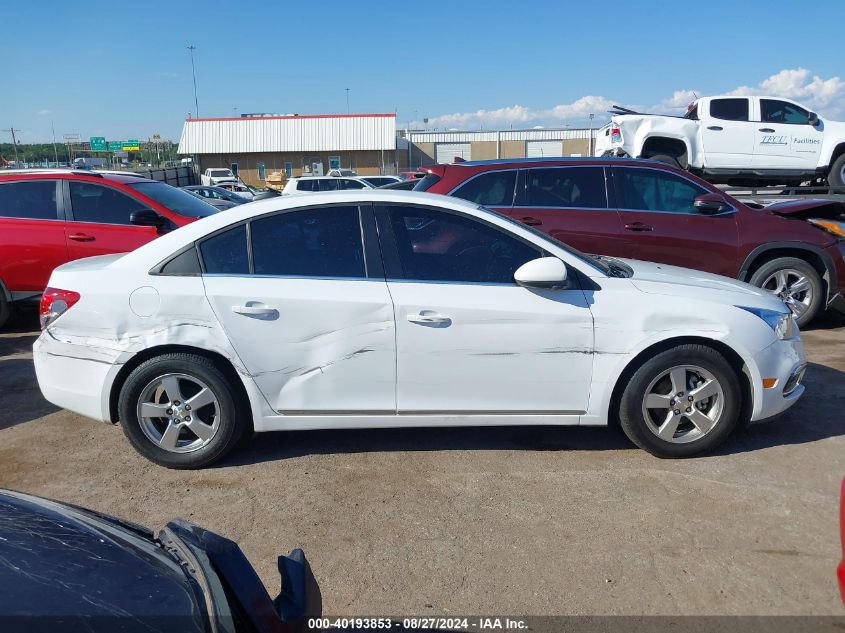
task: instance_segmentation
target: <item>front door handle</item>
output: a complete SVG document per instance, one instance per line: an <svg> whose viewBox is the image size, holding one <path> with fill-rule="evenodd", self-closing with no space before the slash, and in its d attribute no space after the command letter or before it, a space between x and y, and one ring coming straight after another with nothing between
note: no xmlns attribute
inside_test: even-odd
<svg viewBox="0 0 845 633"><path fill-rule="evenodd" d="M81 233L76 233L68 236L68 239L80 242L88 242L95 241L95 237L87 234Z"/></svg>
<svg viewBox="0 0 845 633"><path fill-rule="evenodd" d="M714 125L715 126L708 126L707 128L708 130L717 131L722 131L723 129L723 127Z"/></svg>
<svg viewBox="0 0 845 633"><path fill-rule="evenodd" d="M653 227L645 224L641 222L634 222L623 225L626 230L637 232L644 232L653 231Z"/></svg>
<svg viewBox="0 0 845 633"><path fill-rule="evenodd" d="M246 305L235 305L231 306L231 310L235 313L247 316L266 317L277 317L279 313L275 308L269 307L260 302L251 301L246 303Z"/></svg>
<svg viewBox="0 0 845 633"><path fill-rule="evenodd" d="M408 314L407 318L409 322L424 325L447 325L451 324L451 319L436 312L429 310L424 310L416 314Z"/></svg>
<svg viewBox="0 0 845 633"><path fill-rule="evenodd" d="M536 218L530 217L525 217L521 219L521 222L529 226L538 226L542 225L542 221Z"/></svg>
<svg viewBox="0 0 845 633"><path fill-rule="evenodd" d="M759 130L760 132L769 133L774 133L775 131L774 129L770 128L760 128Z"/></svg>

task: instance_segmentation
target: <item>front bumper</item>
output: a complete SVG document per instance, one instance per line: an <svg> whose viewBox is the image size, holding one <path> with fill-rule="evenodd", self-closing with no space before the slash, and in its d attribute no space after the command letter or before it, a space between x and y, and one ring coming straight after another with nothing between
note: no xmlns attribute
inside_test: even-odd
<svg viewBox="0 0 845 633"><path fill-rule="evenodd" d="M759 422L774 418L792 406L806 390L802 382L806 365L806 359L800 337L788 340L778 340L754 355L753 362L747 365L751 380L754 399L751 422ZM775 383L770 386L764 386L764 381L771 381L773 378Z"/></svg>

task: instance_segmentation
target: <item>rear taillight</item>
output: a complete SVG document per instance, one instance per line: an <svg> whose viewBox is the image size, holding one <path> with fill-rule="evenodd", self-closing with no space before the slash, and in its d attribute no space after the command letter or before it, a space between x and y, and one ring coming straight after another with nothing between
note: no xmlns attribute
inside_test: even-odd
<svg viewBox="0 0 845 633"><path fill-rule="evenodd" d="M614 143L621 143L622 141L621 129L617 126L611 127L611 141Z"/></svg>
<svg viewBox="0 0 845 633"><path fill-rule="evenodd" d="M74 305L81 298L78 292L47 287L45 290L40 301L40 318L41 328L44 329Z"/></svg>

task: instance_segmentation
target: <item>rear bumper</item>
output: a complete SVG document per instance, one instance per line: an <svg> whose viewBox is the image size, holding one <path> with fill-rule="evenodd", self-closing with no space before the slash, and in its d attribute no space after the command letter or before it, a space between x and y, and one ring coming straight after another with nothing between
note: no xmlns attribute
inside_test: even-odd
<svg viewBox="0 0 845 633"><path fill-rule="evenodd" d="M794 404L806 390L802 383L806 360L801 340L797 338L791 340L777 341L755 355L753 365L748 366L754 394L754 403L751 419L753 423L774 419ZM763 379L775 379L774 387L763 388Z"/></svg>

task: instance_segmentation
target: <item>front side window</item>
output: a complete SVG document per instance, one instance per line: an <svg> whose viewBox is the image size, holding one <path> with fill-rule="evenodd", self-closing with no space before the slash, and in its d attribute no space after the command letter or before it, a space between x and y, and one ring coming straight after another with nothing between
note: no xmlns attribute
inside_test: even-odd
<svg viewBox="0 0 845 633"><path fill-rule="evenodd" d="M250 227L254 273L261 275L357 278L366 277L359 213L357 206L341 206L310 209L277 214L252 221Z"/></svg>
<svg viewBox="0 0 845 633"><path fill-rule="evenodd" d="M508 170L484 173L473 178L456 189L451 195L455 197L470 201L487 207L512 207L517 170Z"/></svg>
<svg viewBox="0 0 845 633"><path fill-rule="evenodd" d="M0 184L0 217L35 219L44 220L57 220L56 191L56 181L50 180L33 180L29 181L13 182Z"/></svg>
<svg viewBox="0 0 845 633"><path fill-rule="evenodd" d="M723 120L736 121L749 121L749 100L746 98L727 98L725 99L713 99L710 103L710 113L711 117Z"/></svg>
<svg viewBox="0 0 845 633"><path fill-rule="evenodd" d="M338 181L333 178L324 178L326 179L321 179L315 182L319 186L319 191L334 191L338 189ZM314 188L317 190L317 187Z"/></svg>
<svg viewBox="0 0 845 633"><path fill-rule="evenodd" d="M708 192L689 181L672 173L654 169L626 168L614 168L614 177L619 209L693 214L697 212L693 205L695 198Z"/></svg>
<svg viewBox="0 0 845 633"><path fill-rule="evenodd" d="M779 100L761 99L761 121L771 123L804 124L808 124L809 115L809 111L794 104Z"/></svg>
<svg viewBox="0 0 845 633"><path fill-rule="evenodd" d="M199 246L205 273L210 274L249 274L249 267L246 234L246 226L242 224L233 228L217 234L204 240Z"/></svg>
<svg viewBox="0 0 845 633"><path fill-rule="evenodd" d="M315 184L317 184L317 181L312 179L302 179L297 182L296 189L298 191L309 191L313 192L315 189Z"/></svg>
<svg viewBox="0 0 845 633"><path fill-rule="evenodd" d="M541 248L529 244L499 228L460 214L425 208L396 206L387 208L386 214L389 232L394 236L398 261L394 263L387 262L389 277L413 280L458 282L501 283L514 284L514 272L523 264L542 255Z"/></svg>
<svg viewBox="0 0 845 633"><path fill-rule="evenodd" d="M144 209L144 205L127 195L111 187L79 181L70 181L69 185L74 221L124 225L130 224L130 213ZM201 204L197 199L186 193L184 195L191 198Z"/></svg>
<svg viewBox="0 0 845 633"><path fill-rule="evenodd" d="M518 206L607 209L607 203L604 172L602 167L566 167L564 168L547 168L527 170L527 175L524 196L516 202Z"/></svg>

